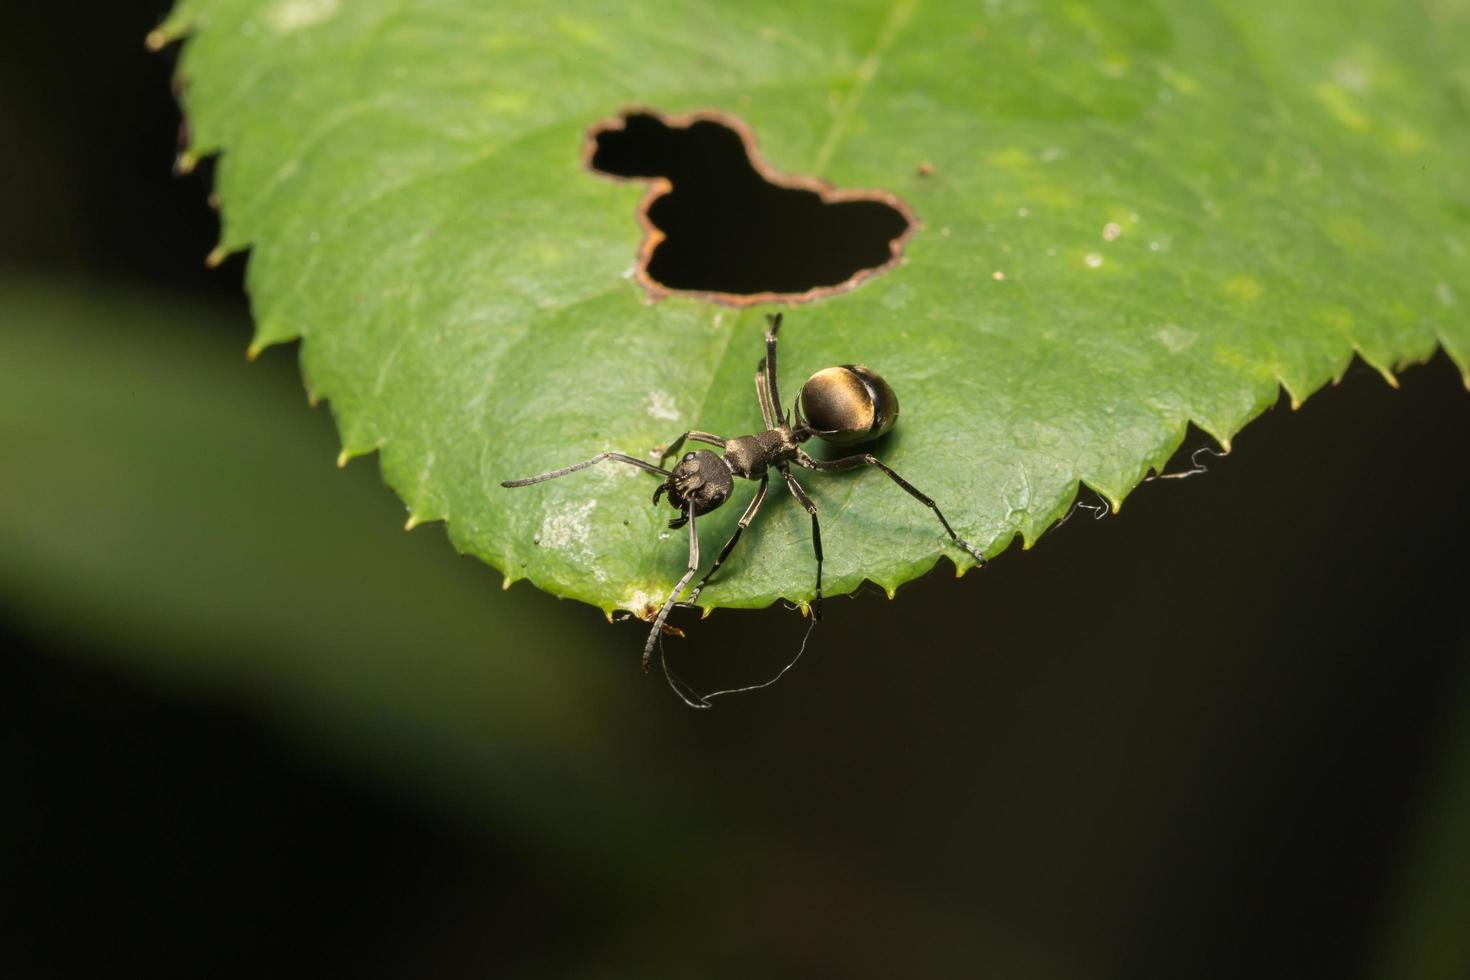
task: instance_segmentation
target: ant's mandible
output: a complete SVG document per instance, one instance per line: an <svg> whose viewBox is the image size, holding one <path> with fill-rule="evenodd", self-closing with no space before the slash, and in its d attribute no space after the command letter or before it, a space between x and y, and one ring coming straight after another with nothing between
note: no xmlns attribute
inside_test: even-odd
<svg viewBox="0 0 1470 980"><path fill-rule="evenodd" d="M758 488L715 560L687 598L692 605L758 513L767 493L772 468L811 517L813 547L816 561L816 590L811 609L813 622L821 617L823 555L817 507L789 471L792 464L815 472L834 472L869 466L878 469L919 502L930 508L951 539L983 566L985 556L957 535L934 501L869 452L828 460L815 459L800 447L813 436L843 447L874 441L892 428L900 412L897 397L886 381L863 365L843 365L818 371L803 386L790 412L782 414L777 377L777 335L783 316L767 316L766 355L756 367L755 386L765 431L729 439L694 429L681 434L660 456L661 465L691 440L719 447L723 455L703 449L685 453L673 470L622 453L605 452L582 462L524 479L502 482L502 488L524 487L560 477L606 461L623 462L666 479L652 493L655 504L662 496L681 514L669 523L669 528L689 527L689 557L687 568L654 619L641 659L645 672L669 614L701 565L696 519L720 507L732 494L734 477L760 481ZM695 706L708 707L704 698Z"/></svg>

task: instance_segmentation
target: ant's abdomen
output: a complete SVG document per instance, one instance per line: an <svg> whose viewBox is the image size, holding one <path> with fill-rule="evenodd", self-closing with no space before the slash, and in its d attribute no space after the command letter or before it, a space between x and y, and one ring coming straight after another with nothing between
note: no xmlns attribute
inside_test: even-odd
<svg viewBox="0 0 1470 980"><path fill-rule="evenodd" d="M852 445L876 440L890 429L898 418L899 404L895 392L883 378L862 365L843 365L816 372L803 387L799 396L802 414L807 425L818 437L837 445Z"/></svg>

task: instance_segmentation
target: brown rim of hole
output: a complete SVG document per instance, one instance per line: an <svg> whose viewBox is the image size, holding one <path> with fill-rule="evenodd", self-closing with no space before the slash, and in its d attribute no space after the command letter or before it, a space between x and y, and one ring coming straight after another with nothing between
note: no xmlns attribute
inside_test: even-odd
<svg viewBox="0 0 1470 980"><path fill-rule="evenodd" d="M683 114L667 114L648 107L635 105L626 107L615 116L587 128L581 154L584 169L598 177L621 183L643 182L650 186L635 210L643 235L634 276L653 302L671 296L692 297L738 308L764 303L799 304L850 291L862 283L901 264L905 245L923 224L903 200L884 190L838 189L820 178L785 175L770 167L762 157L750 127L737 117L711 108ZM699 120L713 122L729 128L740 137L752 167L769 183L782 188L814 191L823 203L870 201L882 203L897 211L907 223L905 231L889 242L890 258L881 264L860 270L839 284L812 288L801 293L764 292L751 294L669 288L648 275L647 266L654 251L667 237L648 218L649 207L658 199L674 190L668 178L623 177L599 170L592 165L599 134L624 129L627 116L650 115L672 128L686 128Z"/></svg>

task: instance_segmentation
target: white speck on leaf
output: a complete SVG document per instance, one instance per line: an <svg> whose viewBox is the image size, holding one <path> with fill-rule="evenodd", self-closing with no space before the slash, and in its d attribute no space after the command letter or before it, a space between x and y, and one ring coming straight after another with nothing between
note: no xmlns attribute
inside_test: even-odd
<svg viewBox="0 0 1470 980"><path fill-rule="evenodd" d="M590 517L597 504L596 499L591 499L579 504L575 504L557 512L549 513L544 517L539 536L539 543L544 547L573 550L579 554L590 554L589 544L591 533Z"/></svg>
<svg viewBox="0 0 1470 980"><path fill-rule="evenodd" d="M910 302L914 292L913 288L906 284L900 283L894 285L886 291L882 298L881 302L884 308L895 311L904 309Z"/></svg>
<svg viewBox="0 0 1470 980"><path fill-rule="evenodd" d="M335 16L340 6L340 0L281 0L267 11L266 17L273 30L278 34L286 34L321 23Z"/></svg>
<svg viewBox="0 0 1470 980"><path fill-rule="evenodd" d="M659 608L662 601L661 599L642 590L635 590L619 602L619 607L628 610L637 616L642 617Z"/></svg>
<svg viewBox="0 0 1470 980"><path fill-rule="evenodd" d="M1097 253L1090 253L1085 256L1084 261L1087 266L1094 269L1099 268L1103 263L1103 258L1101 254Z"/></svg>
<svg viewBox="0 0 1470 980"><path fill-rule="evenodd" d="M1445 306L1453 306L1456 302L1456 297L1453 290L1447 282L1439 282L1435 288L1435 295L1439 302Z"/></svg>
<svg viewBox="0 0 1470 980"><path fill-rule="evenodd" d="M1122 233L1122 228L1117 222L1109 222L1103 227L1102 236L1105 242L1110 242L1115 241Z"/></svg>
<svg viewBox="0 0 1470 980"><path fill-rule="evenodd" d="M1343 58L1337 62L1332 71L1333 79L1343 88L1351 92L1360 93L1364 91L1369 87L1370 79L1368 72L1362 64L1349 58Z"/></svg>
<svg viewBox="0 0 1470 980"><path fill-rule="evenodd" d="M1173 353L1179 353L1191 346L1197 338L1197 334L1193 331L1187 330L1174 323L1168 323L1154 333L1154 337L1167 349Z"/></svg>
<svg viewBox="0 0 1470 980"><path fill-rule="evenodd" d="M671 421L676 421L680 418L673 397L664 391L655 391L650 394L648 399L647 414L653 418Z"/></svg>

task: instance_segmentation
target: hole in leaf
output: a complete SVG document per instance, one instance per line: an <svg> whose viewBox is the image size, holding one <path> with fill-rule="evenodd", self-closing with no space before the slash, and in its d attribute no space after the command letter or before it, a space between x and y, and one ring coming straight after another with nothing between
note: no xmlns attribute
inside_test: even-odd
<svg viewBox="0 0 1470 980"><path fill-rule="evenodd" d="M737 119L712 113L673 118L642 110L631 111L591 129L586 152L589 168L607 175L653 182L638 211L645 235L637 271L640 281L656 296L682 291L736 306L775 300L803 300L844 291L898 263L903 245L917 224L906 204L882 191L835 190L818 179L778 175L760 160L748 129Z"/></svg>

